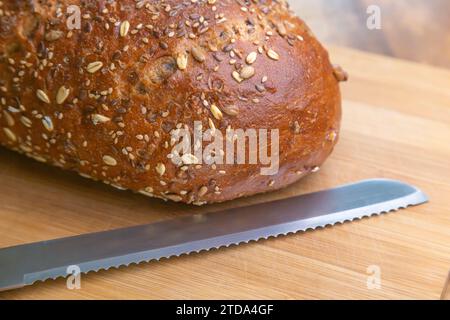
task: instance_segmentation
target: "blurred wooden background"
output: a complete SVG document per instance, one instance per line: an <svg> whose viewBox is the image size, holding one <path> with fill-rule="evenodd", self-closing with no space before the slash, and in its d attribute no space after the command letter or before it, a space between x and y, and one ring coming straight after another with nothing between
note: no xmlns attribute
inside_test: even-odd
<svg viewBox="0 0 450 320"><path fill-rule="evenodd" d="M290 0L291 7L307 22L315 34L326 44L335 44L386 55L442 67L450 68L450 0ZM367 8L371 5L378 5L381 10L381 30L368 30L366 22L368 17Z"/></svg>
<svg viewBox="0 0 450 320"><path fill-rule="evenodd" d="M450 0L290 0L291 7L302 19L306 21L318 38L326 44L345 46L361 50L441 67L450 68ZM367 25L368 15L367 10L370 5L375 5L380 8L381 18L381 30L368 30ZM441 299L450 300L450 274L442 295Z"/></svg>

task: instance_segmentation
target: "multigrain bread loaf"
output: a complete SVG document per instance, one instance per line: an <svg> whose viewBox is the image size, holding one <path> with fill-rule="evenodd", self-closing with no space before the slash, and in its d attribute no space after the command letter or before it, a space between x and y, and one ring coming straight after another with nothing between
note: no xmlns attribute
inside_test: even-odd
<svg viewBox="0 0 450 320"><path fill-rule="evenodd" d="M0 0L0 144L36 159L118 187L169 200L198 204L220 202L284 187L317 170L329 155L338 139L341 114L341 102L338 82L346 79L346 73L330 64L328 54L302 21L290 11L287 2L280 0ZM262 164L205 164L190 153L179 164L171 160L174 131L183 128L193 132L195 121L213 132L225 132L230 128L279 130L279 169L272 175L261 175Z"/></svg>

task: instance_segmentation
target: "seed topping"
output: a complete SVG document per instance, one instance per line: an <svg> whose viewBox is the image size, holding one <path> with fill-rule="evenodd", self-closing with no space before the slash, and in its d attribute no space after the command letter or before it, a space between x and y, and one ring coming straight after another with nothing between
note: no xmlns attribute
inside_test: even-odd
<svg viewBox="0 0 450 320"><path fill-rule="evenodd" d="M111 156L107 155L104 155L103 157L103 161L106 165L111 166L116 166L117 164L117 160Z"/></svg>
<svg viewBox="0 0 450 320"><path fill-rule="evenodd" d="M44 126L47 131L51 132L55 129L54 128L53 122L51 118L47 116L46 116L42 118L42 122Z"/></svg>
<svg viewBox="0 0 450 320"><path fill-rule="evenodd" d="M251 65L252 64L255 62L256 62L258 56L257 52L251 52L251 54L250 52L246 58L246 60L247 64Z"/></svg>
<svg viewBox="0 0 450 320"><path fill-rule="evenodd" d="M156 167L155 168L156 172L161 176L163 176L165 174L166 170L166 168L164 164L162 163L158 163Z"/></svg>
<svg viewBox="0 0 450 320"><path fill-rule="evenodd" d="M177 57L177 65L180 70L185 70L187 68L188 62L188 55L185 53L179 53Z"/></svg>
<svg viewBox="0 0 450 320"><path fill-rule="evenodd" d="M272 49L269 49L267 52L268 57L273 60L278 61L280 58L279 54Z"/></svg>
<svg viewBox="0 0 450 320"><path fill-rule="evenodd" d="M217 120L221 120L223 117L222 111L214 104L212 104L210 108L211 111L213 115Z"/></svg>
<svg viewBox="0 0 450 320"><path fill-rule="evenodd" d="M94 114L91 116L93 124L95 125L103 123L106 123L112 120L110 118L100 114Z"/></svg>
<svg viewBox="0 0 450 320"><path fill-rule="evenodd" d="M8 128L3 128L3 130L6 135L11 141L16 142L17 140L17 138L15 134Z"/></svg>
<svg viewBox="0 0 450 320"><path fill-rule="evenodd" d="M88 65L86 70L90 73L95 73L100 70L103 66L103 63L100 61L96 61L89 64Z"/></svg>
<svg viewBox="0 0 450 320"><path fill-rule="evenodd" d="M56 100L57 104L59 104L59 105L64 103L68 97L70 93L70 89L66 88L65 86L61 86L57 93Z"/></svg>
<svg viewBox="0 0 450 320"><path fill-rule="evenodd" d="M51 101L50 100L48 96L43 90L39 89L36 92L36 94L39 100L40 100L45 103L50 104Z"/></svg>
<svg viewBox="0 0 450 320"><path fill-rule="evenodd" d="M121 23L120 30L120 36L122 37L126 37L129 31L130 27L130 22L126 20Z"/></svg>
<svg viewBox="0 0 450 320"><path fill-rule="evenodd" d="M243 68L240 73L240 77L245 80L252 78L255 74L255 69L251 66L247 66Z"/></svg>
<svg viewBox="0 0 450 320"><path fill-rule="evenodd" d="M191 52L195 60L202 63L203 62L206 60L206 57L202 49L198 47L194 46L193 48L192 46Z"/></svg>

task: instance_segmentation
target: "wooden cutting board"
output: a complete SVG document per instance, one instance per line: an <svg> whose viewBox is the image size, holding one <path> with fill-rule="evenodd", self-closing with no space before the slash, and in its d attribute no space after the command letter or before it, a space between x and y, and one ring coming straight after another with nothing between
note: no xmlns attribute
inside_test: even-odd
<svg viewBox="0 0 450 320"><path fill-rule="evenodd" d="M309 177L286 190L206 208L195 208L167 203L126 192L121 192L66 172L37 163L5 150L0 149L0 247L140 224L187 214L266 201L313 191L368 178L381 177L400 179L421 187L432 198L429 204L374 218L306 233L215 251L95 273L82 276L80 290L68 290L64 279L42 283L23 289L0 294L0 298L66 298L70 299L117 298L207 298L265 298L277 299L310 298L379 298L396 299L413 298L438 299L443 291L450 267L450 72L443 70L341 48L331 48L332 60L346 67L351 75L351 82L343 84L344 114L342 138L334 153L320 172ZM380 271L381 288L369 289L366 282L376 283L367 271Z"/></svg>

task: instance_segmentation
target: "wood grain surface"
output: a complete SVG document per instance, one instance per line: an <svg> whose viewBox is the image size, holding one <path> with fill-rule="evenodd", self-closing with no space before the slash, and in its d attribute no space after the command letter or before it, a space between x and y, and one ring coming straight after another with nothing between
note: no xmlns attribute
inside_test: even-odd
<svg viewBox="0 0 450 320"><path fill-rule="evenodd" d="M313 31L324 43L349 47L361 50L443 67L450 68L450 21L449 17L450 9L450 1L445 0L303 0L294 0L290 2L293 9L309 24ZM381 17L381 29L371 30L367 29L367 8L372 5L380 7Z"/></svg>
<svg viewBox="0 0 450 320"><path fill-rule="evenodd" d="M351 75L351 81L343 85L344 117L342 137L333 155L319 172L283 191L204 208L197 208L167 203L111 188L32 161L5 150L0 149L0 247L146 223L192 213L267 201L331 187L368 178L381 177L400 179L422 188L432 198L429 204L374 218L306 233L215 251L84 275L80 290L68 290L64 279L37 284L31 287L0 294L0 299L49 298L63 299L124 298L130 299L203 298L263 298L292 299L296 298L363 299L379 298L384 299L440 299L450 268L450 101L450 71L341 48L331 48L333 61L344 66ZM376 267L381 271L381 289L368 289L368 269Z"/></svg>

